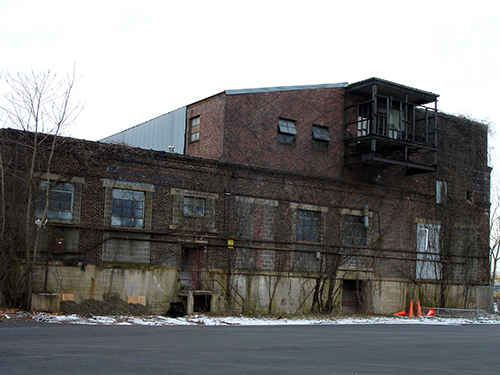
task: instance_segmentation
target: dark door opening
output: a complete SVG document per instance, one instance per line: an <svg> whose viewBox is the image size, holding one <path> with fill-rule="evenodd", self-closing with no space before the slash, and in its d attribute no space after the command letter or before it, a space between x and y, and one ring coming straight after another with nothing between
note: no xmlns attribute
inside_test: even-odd
<svg viewBox="0 0 500 375"><path fill-rule="evenodd" d="M363 281L357 280L342 280L342 313L347 314L351 314L363 312L363 300L362 302Z"/></svg>
<svg viewBox="0 0 500 375"><path fill-rule="evenodd" d="M187 295L183 295L179 296L179 301L183 304L184 308L189 314L194 313L210 313L211 309L212 295L205 292L200 292L200 294L196 294L196 292L193 292L193 299L191 308L188 301L189 300Z"/></svg>
<svg viewBox="0 0 500 375"><path fill-rule="evenodd" d="M210 312L211 300L212 296L210 295L202 295L196 296L195 294L194 299L194 301L193 312L202 313L208 313Z"/></svg>

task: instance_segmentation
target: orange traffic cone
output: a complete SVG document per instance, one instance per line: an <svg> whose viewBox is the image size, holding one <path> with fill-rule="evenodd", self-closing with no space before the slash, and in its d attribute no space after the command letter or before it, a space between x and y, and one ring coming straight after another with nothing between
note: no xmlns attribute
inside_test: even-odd
<svg viewBox="0 0 500 375"><path fill-rule="evenodd" d="M394 316L406 316L406 314L404 310L400 312L394 314Z"/></svg>
<svg viewBox="0 0 500 375"><path fill-rule="evenodd" d="M413 317L414 316L413 311L413 300L411 300L410 303L409 312L408 316L411 317Z"/></svg>
<svg viewBox="0 0 500 375"><path fill-rule="evenodd" d="M421 310L421 307L420 302L421 301L417 300L417 317L419 317L423 316L423 314Z"/></svg>
<svg viewBox="0 0 500 375"><path fill-rule="evenodd" d="M435 316L435 310L433 309L428 309L426 317L427 316Z"/></svg>

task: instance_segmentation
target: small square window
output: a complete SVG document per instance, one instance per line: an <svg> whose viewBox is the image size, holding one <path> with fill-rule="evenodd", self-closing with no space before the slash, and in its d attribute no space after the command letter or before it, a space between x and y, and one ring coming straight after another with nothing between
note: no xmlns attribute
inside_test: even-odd
<svg viewBox="0 0 500 375"><path fill-rule="evenodd" d="M193 216L204 216L205 214L205 200L204 198L200 198L185 196L184 199L183 209L183 213L186 215Z"/></svg>
<svg viewBox="0 0 500 375"><path fill-rule="evenodd" d="M285 134L296 135L296 129L295 122L291 120L287 120L281 119L279 121L279 130L280 132Z"/></svg>
<svg viewBox="0 0 500 375"><path fill-rule="evenodd" d="M328 128L326 127L315 125L314 124L312 129L313 131L313 137L315 140L326 141L330 141L330 137L329 135Z"/></svg>
<svg viewBox="0 0 500 375"><path fill-rule="evenodd" d="M289 120L279 119L279 131L278 138L279 142L291 144L294 143L296 134L296 129L295 122L291 120Z"/></svg>
<svg viewBox="0 0 500 375"><path fill-rule="evenodd" d="M190 142L194 142L199 140L200 124L200 118L198 115L197 117L191 118L190 121L190 131L189 140Z"/></svg>

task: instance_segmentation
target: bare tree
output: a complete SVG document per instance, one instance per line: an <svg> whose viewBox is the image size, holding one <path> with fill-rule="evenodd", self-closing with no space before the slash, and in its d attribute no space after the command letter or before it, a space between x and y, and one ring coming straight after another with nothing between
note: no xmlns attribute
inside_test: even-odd
<svg viewBox="0 0 500 375"><path fill-rule="evenodd" d="M493 286L495 279L497 271L498 263L500 260L500 194L496 190L493 195L492 204L492 210L490 214L490 256L492 264L492 269L491 282Z"/></svg>
<svg viewBox="0 0 500 375"><path fill-rule="evenodd" d="M73 105L70 100L76 81L75 72L61 80L52 69L38 73L34 72L12 74L8 72L4 73L2 79L7 88L7 92L3 96L0 105L1 116L4 127L22 130L27 136L20 146L23 148L24 160L22 180L22 187L25 191L22 207L25 211L25 220L23 227L15 228L25 235L25 255L26 265L25 276L26 286L25 305L29 308L33 283L33 275L38 249L38 239L47 217L51 184L49 180L52 159L58 138L65 128L71 125L79 114L81 107L79 103ZM42 215L34 222L34 208L38 193L37 180L45 172L45 206ZM4 254L6 245L5 232L5 225L8 219L4 208L2 214L2 245ZM7 266L7 272L2 272L2 282L8 277L12 259L3 259L4 270ZM2 202L5 201L4 169L3 165L4 161L0 155L2 179Z"/></svg>

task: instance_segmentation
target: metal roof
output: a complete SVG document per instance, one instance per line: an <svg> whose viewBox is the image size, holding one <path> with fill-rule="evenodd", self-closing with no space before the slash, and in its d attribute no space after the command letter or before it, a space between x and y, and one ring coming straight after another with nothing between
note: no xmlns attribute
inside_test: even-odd
<svg viewBox="0 0 500 375"><path fill-rule="evenodd" d="M418 104L424 104L436 101L439 95L434 93L410 87L374 77L361 81L350 84L346 87L346 93L356 92L363 93L367 95L372 95L372 86L376 85L378 89L377 93L388 96L402 94L408 94L409 98L409 101Z"/></svg>
<svg viewBox="0 0 500 375"><path fill-rule="evenodd" d="M317 89L340 88L344 87L349 83L345 82L341 82L343 83L325 84L312 85L292 86L269 87L263 88L244 89L232 90L225 90L226 95L235 95L257 93L270 92L291 91L302 90Z"/></svg>
<svg viewBox="0 0 500 375"><path fill-rule="evenodd" d="M184 153L185 126L186 122L186 107L182 107L178 109L165 114L100 140L103 142L112 143L124 143L131 146L160 151L166 151L180 153Z"/></svg>

